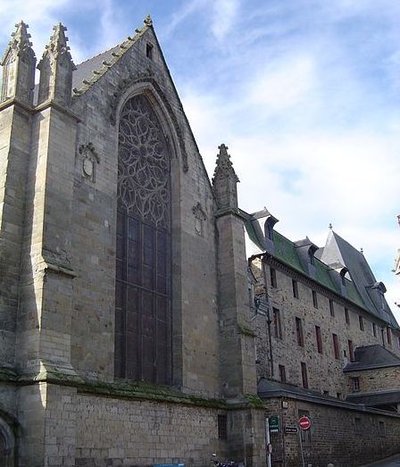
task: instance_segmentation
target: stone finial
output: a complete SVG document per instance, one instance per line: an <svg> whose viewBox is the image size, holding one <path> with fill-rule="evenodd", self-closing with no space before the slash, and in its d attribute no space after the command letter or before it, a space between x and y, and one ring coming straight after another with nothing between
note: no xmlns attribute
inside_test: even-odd
<svg viewBox="0 0 400 467"><path fill-rule="evenodd" d="M144 20L144 24L149 27L153 26L153 22L151 17L149 13Z"/></svg>
<svg viewBox="0 0 400 467"><path fill-rule="evenodd" d="M328 226L331 231L333 228L333 227L332 223L329 223L329 226Z"/></svg>
<svg viewBox="0 0 400 467"><path fill-rule="evenodd" d="M67 28L60 23L59 23L52 28L54 32L50 39L50 43L46 47L46 49L53 53L55 57L65 54L68 59L72 61L72 58L69 52L70 48L67 44L68 39L65 35Z"/></svg>
<svg viewBox="0 0 400 467"><path fill-rule="evenodd" d="M32 44L29 40L31 36L27 33L28 25L21 21L15 25L16 31L11 34L11 39L5 52L2 61L0 62L3 67L2 92L1 90L0 101L14 97L32 106L33 101L33 96L34 80L36 60L35 54L32 48Z"/></svg>
<svg viewBox="0 0 400 467"><path fill-rule="evenodd" d="M240 182L235 172L231 161L230 156L227 152L228 148L225 144L221 144L218 148L220 150L217 156L216 166L214 174L213 181L218 177L230 177L236 181L234 182Z"/></svg>
<svg viewBox="0 0 400 467"><path fill-rule="evenodd" d="M14 52L15 56L21 56L25 54L25 53L34 54L32 48L32 44L29 39L30 39L31 35L26 31L29 26L22 21L15 25L16 31L11 34L11 39L9 43L1 63L3 66L7 57L10 52Z"/></svg>
<svg viewBox="0 0 400 467"><path fill-rule="evenodd" d="M37 67L41 72L40 76L39 91L39 104L48 100L55 100L62 104L68 104L71 98L72 80L72 73L76 68L73 62L67 43L68 39L65 35L67 28L59 22L53 29L53 33L48 44L45 48L42 59Z"/></svg>
<svg viewBox="0 0 400 467"><path fill-rule="evenodd" d="M212 182L218 205L220 209L228 209L237 208L238 204L237 195L237 184L239 180L235 172L227 150L229 148L224 144L219 145L219 153L217 156L216 166Z"/></svg>

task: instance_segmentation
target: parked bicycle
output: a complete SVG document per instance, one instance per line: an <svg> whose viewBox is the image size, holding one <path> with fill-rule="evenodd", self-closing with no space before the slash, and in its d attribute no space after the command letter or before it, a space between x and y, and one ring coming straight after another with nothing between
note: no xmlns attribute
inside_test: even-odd
<svg viewBox="0 0 400 467"><path fill-rule="evenodd" d="M243 467L243 463L241 462L239 463L232 460L230 460L222 461L218 460L217 456L214 452L212 455L212 459L211 460L215 467Z"/></svg>

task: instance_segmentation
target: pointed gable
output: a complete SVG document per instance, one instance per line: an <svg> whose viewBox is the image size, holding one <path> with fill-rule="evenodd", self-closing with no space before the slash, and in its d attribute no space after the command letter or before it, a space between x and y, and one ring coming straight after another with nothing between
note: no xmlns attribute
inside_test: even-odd
<svg viewBox="0 0 400 467"><path fill-rule="evenodd" d="M355 248L349 243L332 230L329 233L326 245L321 251L319 256L322 261L335 269L340 265L346 269L354 286L362 300L363 305L370 313L398 329L398 325L385 299L384 294L387 290L382 283L377 281L363 253Z"/></svg>

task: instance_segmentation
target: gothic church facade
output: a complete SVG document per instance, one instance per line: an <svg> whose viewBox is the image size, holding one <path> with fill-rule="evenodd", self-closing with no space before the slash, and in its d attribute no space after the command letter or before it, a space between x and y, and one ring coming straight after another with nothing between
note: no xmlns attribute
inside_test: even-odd
<svg viewBox="0 0 400 467"><path fill-rule="evenodd" d="M282 405L282 393L272 394L260 387L264 377L274 381L266 356L262 367L256 365L267 344L256 324L260 314L254 309L253 292L262 281L250 272L245 249L245 227L250 234L253 217L239 209L236 187L238 181L225 145L220 146L213 180L209 179L160 48L149 16L141 29L114 48L75 67L70 54L64 27L57 24L39 64L39 84L35 86L36 60L24 22L18 24L2 60L3 75L0 98L0 457L2 465L23 467L152 465L162 463L207 466L212 452L242 461L248 466L264 466L269 433L265 418ZM285 466L298 465L299 449L290 447ZM339 409L366 411L355 403ZM390 414L391 425L397 430L398 415Z"/></svg>

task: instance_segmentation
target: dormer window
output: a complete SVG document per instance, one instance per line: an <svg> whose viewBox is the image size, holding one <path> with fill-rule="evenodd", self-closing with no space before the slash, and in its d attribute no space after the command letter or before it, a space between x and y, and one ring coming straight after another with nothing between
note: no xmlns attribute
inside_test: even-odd
<svg viewBox="0 0 400 467"><path fill-rule="evenodd" d="M266 239L273 241L273 237L274 225L279 221L275 217L270 214L265 221L264 226L264 232Z"/></svg>
<svg viewBox="0 0 400 467"><path fill-rule="evenodd" d="M340 271L341 282L342 286L346 286L346 284L345 277L348 271L349 270L345 267L343 267Z"/></svg>

